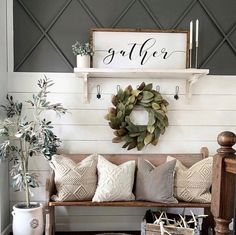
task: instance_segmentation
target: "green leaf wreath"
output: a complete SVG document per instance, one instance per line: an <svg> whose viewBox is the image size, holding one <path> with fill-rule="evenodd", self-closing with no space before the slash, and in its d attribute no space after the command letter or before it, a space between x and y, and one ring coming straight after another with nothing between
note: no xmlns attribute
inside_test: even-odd
<svg viewBox="0 0 236 235"><path fill-rule="evenodd" d="M130 84L125 90L120 89L117 94L112 97L112 103L115 107L109 108L109 111L105 118L109 121L110 127L115 130L114 133L115 137L111 140L114 143L126 142L122 147L129 150L137 147L138 150L142 150L147 144L157 145L160 135L164 134L165 130L168 125L167 109L168 103L161 95L158 91L152 89L152 84L147 84L147 85L143 82L137 89L133 89ZM149 120L147 125L136 125L130 121L130 115L133 110L135 106L140 106L144 108L148 113Z"/></svg>

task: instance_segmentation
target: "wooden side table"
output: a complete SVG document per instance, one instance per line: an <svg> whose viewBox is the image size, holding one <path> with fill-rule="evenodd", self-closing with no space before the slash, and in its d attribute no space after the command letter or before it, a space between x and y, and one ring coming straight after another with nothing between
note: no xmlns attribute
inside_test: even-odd
<svg viewBox="0 0 236 235"><path fill-rule="evenodd" d="M235 186L236 162L236 158L235 151L232 146L236 143L236 135L231 132L222 132L217 139L218 142L221 147L217 151L218 153L214 156L213 167L213 174L212 195L211 210L214 217L215 223L215 235L226 235L230 234L229 225L231 222L234 215L234 208Z"/></svg>

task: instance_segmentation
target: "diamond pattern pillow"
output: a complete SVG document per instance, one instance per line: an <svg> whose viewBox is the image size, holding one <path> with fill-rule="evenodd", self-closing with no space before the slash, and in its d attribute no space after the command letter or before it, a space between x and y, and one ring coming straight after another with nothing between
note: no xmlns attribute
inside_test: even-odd
<svg viewBox="0 0 236 235"><path fill-rule="evenodd" d="M96 189L97 179L96 169L97 161L97 155L94 154L89 156L80 162L76 163L71 159L61 155L54 155L50 163L51 168L55 171L55 183L57 191L57 194L52 196L52 200L57 201L74 201L87 200L91 200L94 195Z"/></svg>
<svg viewBox="0 0 236 235"><path fill-rule="evenodd" d="M185 167L179 160L177 160L174 186L174 193L175 197L179 200L188 202L205 203L211 203L211 197L210 188L212 184L212 169L213 159L212 157L208 157L196 163L189 168ZM168 156L166 161L170 161L176 158Z"/></svg>
<svg viewBox="0 0 236 235"><path fill-rule="evenodd" d="M99 155L98 158L97 171L98 169L98 183L96 191L94 196L92 200L93 202L114 201L127 201L134 200L134 196L132 192L134 180L135 166L135 161L128 161L118 166L110 162L103 157Z"/></svg>

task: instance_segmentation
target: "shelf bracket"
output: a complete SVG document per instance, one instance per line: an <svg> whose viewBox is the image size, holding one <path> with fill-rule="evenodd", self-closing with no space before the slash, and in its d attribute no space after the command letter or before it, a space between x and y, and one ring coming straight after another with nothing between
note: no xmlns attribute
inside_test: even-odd
<svg viewBox="0 0 236 235"><path fill-rule="evenodd" d="M83 89L84 99L84 103L88 103L89 102L88 95L88 74L90 73L84 73L82 74L83 78Z"/></svg>
<svg viewBox="0 0 236 235"><path fill-rule="evenodd" d="M200 78L201 77L204 75L200 74L194 74L190 77L192 78L187 79L186 82L186 95L188 100L190 100L192 96L192 90L191 92L193 84L197 82Z"/></svg>

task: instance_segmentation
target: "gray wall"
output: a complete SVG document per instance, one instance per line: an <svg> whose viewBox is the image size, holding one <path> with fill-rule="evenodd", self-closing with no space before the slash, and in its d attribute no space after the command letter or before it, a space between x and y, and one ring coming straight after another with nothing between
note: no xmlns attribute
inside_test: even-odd
<svg viewBox="0 0 236 235"><path fill-rule="evenodd" d="M0 33L1 31L0 38L0 105L4 102L7 91L7 52L6 47L7 49L6 34L6 4L7 0L0 0ZM0 162L0 230L1 234L6 228L9 224L9 203L8 170L8 166L7 162ZM0 111L0 118L2 116Z"/></svg>
<svg viewBox="0 0 236 235"><path fill-rule="evenodd" d="M15 71L64 72L72 72L75 65L75 58L71 51L71 46L76 39L80 41L87 41L89 37L89 31L91 27L137 28L168 29L188 29L189 21L199 19L200 21L200 39L199 60L201 68L209 68L212 74L236 74L236 0L230 0L225 1L219 0L180 0L176 1L166 0L87 0L14 0L14 33Z"/></svg>

